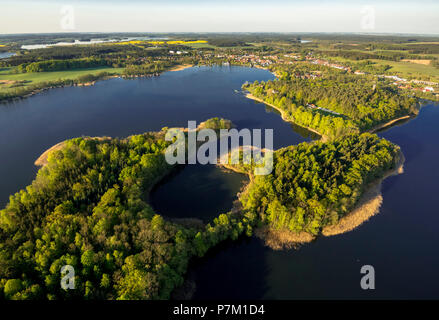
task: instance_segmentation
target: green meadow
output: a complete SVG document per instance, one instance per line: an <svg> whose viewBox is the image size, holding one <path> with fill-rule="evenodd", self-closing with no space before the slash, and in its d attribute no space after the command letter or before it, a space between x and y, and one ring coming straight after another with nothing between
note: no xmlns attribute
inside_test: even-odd
<svg viewBox="0 0 439 320"><path fill-rule="evenodd" d="M11 73L13 69L11 68L0 68L0 81L4 80L9 81L26 81L24 84L25 86L41 82L45 82L54 81L62 79L69 79L74 80L81 76L85 75L90 74L96 75L102 72L107 72L113 74L120 74L124 68L99 67L95 68L81 69L60 71L48 72L24 73ZM9 88L12 83L2 84L0 82L0 88L5 89Z"/></svg>

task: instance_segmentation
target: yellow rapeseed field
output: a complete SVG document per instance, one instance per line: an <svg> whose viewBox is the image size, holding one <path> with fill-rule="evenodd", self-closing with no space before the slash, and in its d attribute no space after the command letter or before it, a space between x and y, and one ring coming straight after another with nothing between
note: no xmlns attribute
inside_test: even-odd
<svg viewBox="0 0 439 320"><path fill-rule="evenodd" d="M207 43L207 41L205 40L201 40L187 41L181 40L161 41L149 41L135 40L131 40L133 41L129 41L117 42L113 44L124 45L139 45L145 43L156 45L171 44L178 44L176 45L182 44L180 45L189 44L196 44Z"/></svg>

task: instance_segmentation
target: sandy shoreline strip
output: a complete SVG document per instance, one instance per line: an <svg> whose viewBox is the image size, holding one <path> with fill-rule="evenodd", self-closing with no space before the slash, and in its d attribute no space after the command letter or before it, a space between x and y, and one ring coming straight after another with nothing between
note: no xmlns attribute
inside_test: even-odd
<svg viewBox="0 0 439 320"><path fill-rule="evenodd" d="M255 236L263 240L266 246L274 250L286 250L299 247L301 244L308 243L314 240L316 238L309 233L305 232L296 233L291 231L287 229L279 229L281 230L272 229L268 226L264 226L259 228L255 229Z"/></svg>
<svg viewBox="0 0 439 320"><path fill-rule="evenodd" d="M172 68L167 71L170 71L172 72L179 71L192 67L193 67L193 64L182 64L184 65L179 65Z"/></svg>
<svg viewBox="0 0 439 320"><path fill-rule="evenodd" d="M382 124L378 125L370 130L369 131L369 132L374 133L379 130L383 129L392 125L397 122L402 120L411 118L411 115L406 115L392 120Z"/></svg>
<svg viewBox="0 0 439 320"><path fill-rule="evenodd" d="M294 123L293 121L289 120L285 114L285 111L276 106L272 104L270 104L261 99L256 97L250 93L246 94L246 98L248 98L264 104L269 106L280 112L281 114L282 119L286 122L293 123L298 126L306 129L314 133L315 133L321 137L321 141L326 142L324 141L328 141L328 137L327 136L322 134L316 130L308 127L303 126L299 124Z"/></svg>
<svg viewBox="0 0 439 320"><path fill-rule="evenodd" d="M400 153L399 160L394 169L385 173L383 177L369 184L366 188L366 190L360 198L355 207L352 211L340 219L338 223L334 225L324 227L321 233L325 236L331 236L340 234L351 231L355 229L375 215L378 214L383 200L381 189L382 183L386 178L403 173L403 166L405 159L401 151Z"/></svg>
<svg viewBox="0 0 439 320"><path fill-rule="evenodd" d="M51 147L41 154L39 158L34 162L35 165L39 167L44 167L48 162L48 157L51 152L58 151L62 149L65 145L68 140L64 140L64 141L58 143ZM83 138L90 139L96 139L101 141L103 140L112 139L109 137L85 137Z"/></svg>

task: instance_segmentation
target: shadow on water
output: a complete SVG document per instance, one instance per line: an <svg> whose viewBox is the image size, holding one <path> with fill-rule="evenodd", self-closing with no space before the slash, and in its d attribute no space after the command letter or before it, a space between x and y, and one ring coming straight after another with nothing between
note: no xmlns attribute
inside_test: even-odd
<svg viewBox="0 0 439 320"><path fill-rule="evenodd" d="M436 187L439 180L439 170L437 164L439 156L439 109L432 104L422 108L417 118L401 122L396 125L379 132L379 135L400 146L406 158L403 175L388 177L382 184L383 202L380 213L351 232L327 238L323 237L296 250L284 251L273 251L263 246L258 239L252 238L239 243L215 249L197 265L192 266L189 274L198 283L194 299L236 298L241 299L424 299L439 298L439 278L436 273L439 266L439 256L435 254L439 241L439 217L436 213L439 206ZM376 290L362 290L360 286L361 275L360 270L363 265L372 265L376 272Z"/></svg>
<svg viewBox="0 0 439 320"><path fill-rule="evenodd" d="M264 294L268 289L267 283L265 277L269 272L269 266L264 258L265 251L270 249L262 247L261 241L255 238L242 237L235 241L230 240L220 244L211 250L202 258L196 258L191 262L187 278L195 283L195 292L192 299L196 300L217 299L229 299L233 300L246 299L262 299Z"/></svg>
<svg viewBox="0 0 439 320"><path fill-rule="evenodd" d="M409 122L413 120L415 118L407 118L405 119L399 120L395 122L391 125L383 128L381 128L375 131L376 134L382 133L383 132L387 132L385 131L392 129L390 128L402 126Z"/></svg>

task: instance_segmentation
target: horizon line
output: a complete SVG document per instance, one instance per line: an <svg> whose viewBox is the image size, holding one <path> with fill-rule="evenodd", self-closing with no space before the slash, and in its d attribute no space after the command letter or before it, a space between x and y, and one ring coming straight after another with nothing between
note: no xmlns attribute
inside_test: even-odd
<svg viewBox="0 0 439 320"><path fill-rule="evenodd" d="M104 31L71 31L67 32L63 31L55 31L53 32L30 32L8 33L0 33L0 35L6 36L9 35L35 35L42 34L40 35L61 34L130 34L203 34L345 34L368 35L385 35L410 36L414 35L421 36L439 36L439 33L411 33L403 32L405 33L387 32L369 32L347 31L308 31L254 31L250 32L246 31Z"/></svg>

